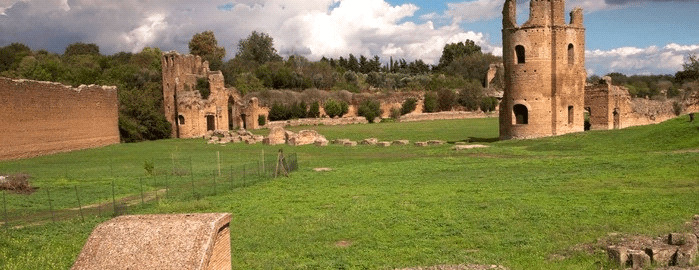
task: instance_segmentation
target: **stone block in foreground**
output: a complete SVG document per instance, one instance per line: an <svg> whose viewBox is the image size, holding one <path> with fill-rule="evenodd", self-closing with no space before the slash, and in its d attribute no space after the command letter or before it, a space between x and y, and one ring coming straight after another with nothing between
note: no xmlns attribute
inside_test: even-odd
<svg viewBox="0 0 699 270"><path fill-rule="evenodd" d="M232 216L227 213L209 213L203 214L134 215L117 217L98 225L91 234L74 264L72 269L185 269L231 269L230 236L229 224Z"/></svg>

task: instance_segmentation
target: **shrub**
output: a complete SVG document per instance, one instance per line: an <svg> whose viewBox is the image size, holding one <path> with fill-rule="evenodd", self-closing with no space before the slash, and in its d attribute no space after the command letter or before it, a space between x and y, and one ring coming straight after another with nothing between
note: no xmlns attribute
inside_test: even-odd
<svg viewBox="0 0 699 270"><path fill-rule="evenodd" d="M483 97L481 100L481 102L480 107L483 112L491 112L495 110L498 103L497 98L493 97Z"/></svg>
<svg viewBox="0 0 699 270"><path fill-rule="evenodd" d="M361 103L358 109L358 115L361 116L365 117L369 123L374 123L374 119L381 116L381 111L380 102L376 100L365 100L365 101Z"/></svg>
<svg viewBox="0 0 699 270"><path fill-rule="evenodd" d="M308 116L306 117L313 118L318 118L320 115L320 104L318 101L314 101L316 102L311 103L310 108L308 112Z"/></svg>
<svg viewBox="0 0 699 270"><path fill-rule="evenodd" d="M438 111L437 110L437 105L438 107L437 100L437 95L434 93L430 92L425 94L424 99L423 112L429 113Z"/></svg>
<svg viewBox="0 0 699 270"><path fill-rule="evenodd" d="M289 119L291 114L290 113L288 107L282 104L278 103L274 103L271 107L269 113L269 120L272 121L288 120Z"/></svg>
<svg viewBox="0 0 699 270"><path fill-rule="evenodd" d="M473 111L478 110L479 106L483 104L483 89L479 83L472 81L464 85L464 88L460 92L458 98L458 103L468 110ZM485 111L485 109L481 108Z"/></svg>
<svg viewBox="0 0 699 270"><path fill-rule="evenodd" d="M306 103L302 101L300 102L291 104L289 111L290 111L290 118L297 119L306 117L308 109L308 107Z"/></svg>
<svg viewBox="0 0 699 270"><path fill-rule="evenodd" d="M402 110L398 108L392 108L390 112L390 118L394 120L399 120L399 119L402 114Z"/></svg>
<svg viewBox="0 0 699 270"><path fill-rule="evenodd" d="M417 103L417 100L414 98L407 98L403 103L399 113L401 114L399 115L404 115L414 111L416 107Z"/></svg>
<svg viewBox="0 0 699 270"><path fill-rule="evenodd" d="M437 99L438 107L439 111L450 111L453 107L455 103L456 96L452 90L446 89L442 89L437 92Z"/></svg>
<svg viewBox="0 0 699 270"><path fill-rule="evenodd" d="M151 176L155 174L155 170L154 163L151 161L147 161L147 159L144 163L143 167L145 171L146 175L150 175Z"/></svg>
<svg viewBox="0 0 699 270"><path fill-rule="evenodd" d="M197 79L196 90L198 90L201 95L202 99L208 99L208 98L210 95L210 89L209 82L208 78L199 78Z"/></svg>
<svg viewBox="0 0 699 270"><path fill-rule="evenodd" d="M264 115L259 115L258 118L258 125L260 126L264 126L266 123L266 116Z"/></svg>
<svg viewBox="0 0 699 270"><path fill-rule="evenodd" d="M341 117L348 112L349 108L349 106L346 102L342 101L336 101L333 99L329 99L325 102L324 107L325 111L327 115L331 118L337 117L335 116Z"/></svg>
<svg viewBox="0 0 699 270"><path fill-rule="evenodd" d="M683 107L681 103L676 101L673 104L673 111L677 117L678 116L682 113L682 107Z"/></svg>

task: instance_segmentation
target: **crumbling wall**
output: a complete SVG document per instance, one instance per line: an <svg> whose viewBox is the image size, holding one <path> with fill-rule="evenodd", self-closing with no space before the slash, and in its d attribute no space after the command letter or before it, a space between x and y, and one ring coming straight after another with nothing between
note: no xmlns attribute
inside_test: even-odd
<svg viewBox="0 0 699 270"><path fill-rule="evenodd" d="M112 86L82 86L75 88L57 83L0 78L0 160L7 159L23 158L61 152L97 147L119 143L117 88Z"/></svg>
<svg viewBox="0 0 699 270"><path fill-rule="evenodd" d="M617 86L613 85L610 77L604 77L599 84L587 86L585 90L585 107L589 114L590 130L597 130L619 129L634 126L653 124L665 121L670 119L676 117L673 108L673 103L677 101L672 99L662 100L654 100L642 98L632 98L625 87Z"/></svg>
<svg viewBox="0 0 699 270"><path fill-rule="evenodd" d="M229 130L245 128L250 129L259 129L258 118L260 114L267 115L267 109L259 107L259 103L250 99L245 101L234 88L225 88L222 72L209 70L208 62L202 60L199 56L189 55L181 55L175 52L164 53L161 60L163 68L163 83L164 109L166 117L172 126L172 136L178 138L191 138L204 136L209 130ZM205 98L196 87L199 80L206 80L208 84L209 96Z"/></svg>

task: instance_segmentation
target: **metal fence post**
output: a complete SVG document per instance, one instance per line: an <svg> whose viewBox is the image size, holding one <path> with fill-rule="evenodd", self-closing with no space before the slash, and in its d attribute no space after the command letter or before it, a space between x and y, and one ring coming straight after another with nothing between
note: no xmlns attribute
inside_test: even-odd
<svg viewBox="0 0 699 270"><path fill-rule="evenodd" d="M81 217L82 222L85 222L81 204L80 198L77 186L78 185L74 186L75 191L78 204L79 208L79 212Z"/></svg>
<svg viewBox="0 0 699 270"><path fill-rule="evenodd" d="M139 177L140 188L140 192L142 203L143 205L144 203L144 199L143 188L142 177Z"/></svg>
<svg viewBox="0 0 699 270"><path fill-rule="evenodd" d="M52 217L52 221L55 222L55 217L53 212L52 203L51 201L49 188L46 188L48 201L49 205L49 209Z"/></svg>
<svg viewBox="0 0 699 270"><path fill-rule="evenodd" d="M8 217L7 210L6 199L6 195L4 190L3 193L3 203L4 217L5 223L3 224L7 226L9 222Z"/></svg>

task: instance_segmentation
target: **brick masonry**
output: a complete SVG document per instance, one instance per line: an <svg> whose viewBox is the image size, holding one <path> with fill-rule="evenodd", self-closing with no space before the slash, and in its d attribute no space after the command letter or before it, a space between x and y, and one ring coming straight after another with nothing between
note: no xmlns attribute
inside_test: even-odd
<svg viewBox="0 0 699 270"><path fill-rule="evenodd" d="M82 86L75 88L58 83L0 78L0 160L24 158L82 149L97 147L119 143L120 139L118 127L118 100L116 87L110 86Z"/></svg>

